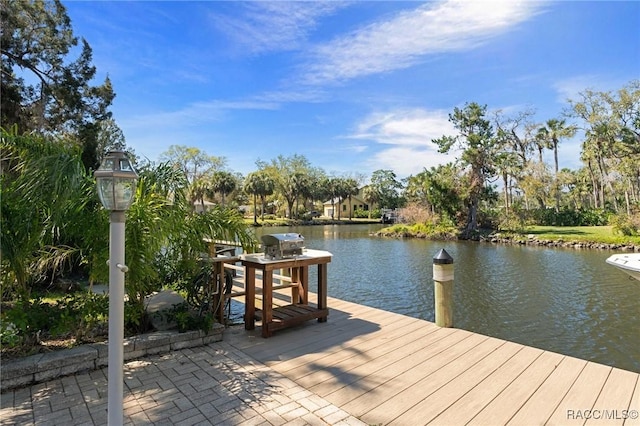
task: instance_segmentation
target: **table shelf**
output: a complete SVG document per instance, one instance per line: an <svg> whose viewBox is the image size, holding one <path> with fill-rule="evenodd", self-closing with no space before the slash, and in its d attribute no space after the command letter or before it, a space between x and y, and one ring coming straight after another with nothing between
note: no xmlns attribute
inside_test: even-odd
<svg viewBox="0 0 640 426"><path fill-rule="evenodd" d="M270 323L261 325L267 328L267 333L270 334L274 331L293 326L298 325L309 320L326 318L328 315L328 309L320 309L307 305L287 305L272 309L272 319ZM255 316L257 320L262 321L262 310L256 310Z"/></svg>

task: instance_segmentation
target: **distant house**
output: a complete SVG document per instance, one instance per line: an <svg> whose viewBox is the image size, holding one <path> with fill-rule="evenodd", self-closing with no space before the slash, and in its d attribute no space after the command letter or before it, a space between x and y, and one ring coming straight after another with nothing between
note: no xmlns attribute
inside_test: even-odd
<svg viewBox="0 0 640 426"><path fill-rule="evenodd" d="M202 213L207 211L213 208L217 204L212 202L204 200L203 202L199 201L195 201L194 204L194 209L196 213ZM204 207L203 209L203 205L204 203Z"/></svg>
<svg viewBox="0 0 640 426"><path fill-rule="evenodd" d="M351 196L351 202L348 197L340 203L338 203L338 198L334 199L332 205L332 200L325 201L323 204L323 216L328 217L338 217L338 210L340 218L349 218L349 209L351 205L351 216L353 217L355 211L358 210L368 211L371 209L375 209L375 206L371 206L363 200L363 189L360 187L358 194Z"/></svg>

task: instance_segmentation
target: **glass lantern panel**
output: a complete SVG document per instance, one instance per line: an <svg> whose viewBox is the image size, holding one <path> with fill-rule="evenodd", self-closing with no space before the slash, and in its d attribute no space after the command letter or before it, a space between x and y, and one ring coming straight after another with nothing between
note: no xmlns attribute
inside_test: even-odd
<svg viewBox="0 0 640 426"><path fill-rule="evenodd" d="M101 202L104 207L108 210L114 210L113 182L113 177L103 177L98 179L97 178L98 194Z"/></svg>
<svg viewBox="0 0 640 426"><path fill-rule="evenodd" d="M103 205L106 209L120 211L127 210L130 206L135 195L136 181L128 178L108 177L98 179L98 194Z"/></svg>
<svg viewBox="0 0 640 426"><path fill-rule="evenodd" d="M114 170L115 168L115 159L107 156L101 163L98 169L99 170Z"/></svg>
<svg viewBox="0 0 640 426"><path fill-rule="evenodd" d="M120 159L119 162L121 171L134 171L132 166L129 160L127 159Z"/></svg>
<svg viewBox="0 0 640 426"><path fill-rule="evenodd" d="M136 181L132 179L128 178L114 178L115 183L114 190L115 210L127 210L131 205L135 195Z"/></svg>

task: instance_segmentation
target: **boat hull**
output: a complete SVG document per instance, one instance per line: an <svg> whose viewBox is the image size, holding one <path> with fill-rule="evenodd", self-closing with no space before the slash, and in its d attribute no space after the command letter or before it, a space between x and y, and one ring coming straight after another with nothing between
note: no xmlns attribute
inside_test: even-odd
<svg viewBox="0 0 640 426"><path fill-rule="evenodd" d="M617 254L613 255L606 259L606 262L611 265L616 267L629 275L639 281L640 281L640 253L632 253L630 254Z"/></svg>

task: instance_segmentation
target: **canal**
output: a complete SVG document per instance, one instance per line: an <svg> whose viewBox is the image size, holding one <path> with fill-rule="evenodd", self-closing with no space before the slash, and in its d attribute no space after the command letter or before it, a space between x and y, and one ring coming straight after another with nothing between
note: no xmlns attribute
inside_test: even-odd
<svg viewBox="0 0 640 426"><path fill-rule="evenodd" d="M333 297L434 322L432 258L443 247L454 259L455 271L454 304L454 326L460 328L640 373L640 282L631 279L605 262L611 251L550 248L470 242L431 241L419 239L393 239L370 237L370 233L380 229L382 225L325 225L327 226L267 227L256 229L256 234L294 232L303 234L306 248L326 250L334 255L328 269L328 293Z"/></svg>

